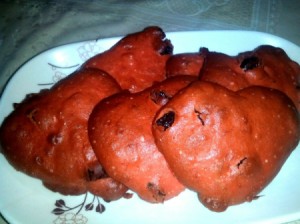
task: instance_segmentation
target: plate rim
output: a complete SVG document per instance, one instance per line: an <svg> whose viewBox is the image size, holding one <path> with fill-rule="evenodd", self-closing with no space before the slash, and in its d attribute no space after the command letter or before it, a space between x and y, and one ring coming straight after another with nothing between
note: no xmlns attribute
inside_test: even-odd
<svg viewBox="0 0 300 224"><path fill-rule="evenodd" d="M23 66L28 66L28 63L32 62L35 58L41 57L41 55L46 54L47 54L51 51L56 51L66 47L71 47L88 42L95 41L108 41L115 42L119 40L124 36L119 36L117 37L101 38L94 40L90 40L74 42L73 43L65 44L48 49L37 54L29 59L21 65L19 67L10 77L5 84L0 94L0 107L1 107L3 99L4 97L5 99L5 92L9 85L13 85L14 79L22 70ZM212 35L220 34L223 33L227 33L231 35L241 33L255 35L261 35L277 39L277 40L285 42L300 50L300 47L292 42L289 41L283 38L276 36L272 34L256 31L252 31L246 30L247 31L237 30L213 30L209 31L184 31L166 32L166 38L171 40L172 43L172 36L177 35L186 35L187 33L190 35L195 35L195 34L199 35L201 33L206 33ZM0 216L1 214L6 221L6 216L0 210ZM1 119L0 123L2 123ZM299 210L299 214L300 216L300 212ZM298 147L299 149L299 144Z"/></svg>

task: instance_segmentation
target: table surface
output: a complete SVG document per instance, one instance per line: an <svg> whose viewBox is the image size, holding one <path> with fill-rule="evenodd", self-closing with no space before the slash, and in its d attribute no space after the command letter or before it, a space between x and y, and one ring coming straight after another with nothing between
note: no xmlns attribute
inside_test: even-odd
<svg viewBox="0 0 300 224"><path fill-rule="evenodd" d="M140 0L122 1L112 0L108 1L82 0L66 0L62 1L56 0L49 1L31 0L20 0L10 1L0 1L0 90L2 90L11 75L23 64L38 53L56 46L86 40L124 35L138 31L149 25L159 25L165 32L174 31L203 30L251 30L269 33L282 37L300 46L300 0L210 0L189 1L173 0ZM6 223L0 216L0 224ZM290 222L294 224L300 223L300 220Z"/></svg>

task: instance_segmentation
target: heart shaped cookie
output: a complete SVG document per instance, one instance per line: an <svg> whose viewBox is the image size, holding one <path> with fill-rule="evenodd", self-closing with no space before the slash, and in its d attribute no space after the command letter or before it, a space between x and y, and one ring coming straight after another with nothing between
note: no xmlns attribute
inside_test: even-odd
<svg viewBox="0 0 300 224"><path fill-rule="evenodd" d="M165 34L161 28L153 26L154 27L148 27L139 32L129 34L116 43L115 45L108 50L93 57L82 66L90 68L97 68L102 70L114 77L123 89L127 89L131 92L138 92L143 90L148 87L152 86L153 83L161 81L166 78L166 73L165 68L166 62L173 52L173 46L169 40L165 38Z"/></svg>
<svg viewBox="0 0 300 224"><path fill-rule="evenodd" d="M122 197L127 190L125 186L108 177L95 155L89 142L87 130L87 124L89 116L94 106L102 99L110 95L120 91L120 87L114 79L106 73L100 70L91 68L79 70L55 84L52 88L30 96L18 105L16 109L6 118L0 129L0 137L3 154L7 159L16 169L34 177L41 179L44 185L53 190L61 193L74 195L84 193L88 191L102 197L106 200L114 200Z"/></svg>
<svg viewBox="0 0 300 224"><path fill-rule="evenodd" d="M298 143L300 130L298 113L292 101L282 92L272 89L254 86L235 92L216 84L202 81L196 81L173 97L156 115L153 125L153 133L158 147L165 157L170 167L180 182L189 188L197 192L200 200L205 206L214 211L224 211L228 206L237 204L254 199L258 194L277 174L285 161Z"/></svg>
<svg viewBox="0 0 300 224"><path fill-rule="evenodd" d="M291 98L300 112L300 65L290 59L284 50L280 48L268 45L262 45L251 51L241 53L236 56L231 56L217 52L211 52L204 48L200 50L201 54L205 61L200 73L200 79L203 81L207 81L217 83L231 90L236 91L251 86L262 86L276 89L281 91Z"/></svg>
<svg viewBox="0 0 300 224"><path fill-rule="evenodd" d="M143 91L138 93L133 94L128 92L117 94L102 101L96 106L91 115L89 121L89 132L90 140L96 155L108 174L115 179L122 183L135 192L143 199L147 201L156 203L165 201L179 194L184 188L178 181L169 168L163 156L158 150L155 144L151 129L152 121L158 109L163 105L180 89L186 86L197 77L189 76L176 76Z"/></svg>

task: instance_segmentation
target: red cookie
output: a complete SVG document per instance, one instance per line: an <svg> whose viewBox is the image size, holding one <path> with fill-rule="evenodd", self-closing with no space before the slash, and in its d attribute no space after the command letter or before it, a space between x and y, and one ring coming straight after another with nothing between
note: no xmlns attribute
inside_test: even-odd
<svg viewBox="0 0 300 224"><path fill-rule="evenodd" d="M252 51L241 53L236 56L228 56L228 55L216 52L210 52L205 48L201 50L201 54L205 57L205 62L201 72L201 80L217 83L231 90L236 91L251 86L262 86L280 90L291 98L299 111L300 109L300 67L296 62L292 61L282 49L266 45L258 47Z"/></svg>
<svg viewBox="0 0 300 224"><path fill-rule="evenodd" d="M33 94L20 103L17 107L5 120L0 129L0 136L2 148L2 152L7 159L16 169L34 177L40 178L46 186L52 190L65 194L75 195L90 191L102 197L106 200L114 200L121 197L126 191L126 187L110 178L105 172L96 157L89 142L87 131L87 121L92 110L99 101L109 95L119 92L120 88L114 79L104 72L97 69L84 69L78 71L62 80L49 90L44 90L37 94Z"/></svg>
<svg viewBox="0 0 300 224"><path fill-rule="evenodd" d="M161 81L166 78L165 67L166 62L172 53L173 51L173 47L169 40L165 39L165 33L158 27L146 27L143 31L127 35L112 47L111 49L93 57L86 62L84 66L97 68L105 71L114 77L123 89L127 89L131 92L138 92L150 86L155 82Z"/></svg>
<svg viewBox="0 0 300 224"><path fill-rule="evenodd" d="M113 178L122 183L135 192L143 199L150 202L162 202L171 198L179 194L184 188L178 181L170 170L162 154L157 150L152 133L151 128L152 121L158 109L163 105L180 89L188 85L192 81L196 79L191 76L176 76L143 91L135 94L124 92L110 97L102 101L96 106L91 115L89 121L89 132L90 140L96 155L108 174Z"/></svg>
<svg viewBox="0 0 300 224"><path fill-rule="evenodd" d="M153 127L153 133L158 147L165 157L170 167L180 182L189 188L197 192L200 200L205 206L214 211L223 211L229 206L252 200L275 177L290 154L297 145L300 137L300 125L299 116L293 102L284 94L280 91L263 87L250 87L234 92L217 84L200 81L196 81L173 97L158 113L154 120Z"/></svg>

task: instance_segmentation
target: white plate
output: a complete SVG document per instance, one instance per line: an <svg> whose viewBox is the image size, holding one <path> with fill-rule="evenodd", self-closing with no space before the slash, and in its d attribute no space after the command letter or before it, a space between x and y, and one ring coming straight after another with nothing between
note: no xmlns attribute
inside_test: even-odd
<svg viewBox="0 0 300 224"><path fill-rule="evenodd" d="M187 190L177 197L162 204L151 204L140 200L136 195L131 199L122 199L115 202L107 203L100 198L95 198L90 194L78 196L64 196L50 191L43 187L40 181L16 171L9 165L2 155L0 155L0 172L1 176L0 187L0 210L4 217L12 224L37 223L67 223L75 223L75 219L84 223L141 223L145 224L152 223L251 223L281 223L293 220L300 219L300 189L298 176L300 172L300 147L298 146L273 182L261 193L262 197L249 203L231 207L226 211L222 213L211 212L200 204L195 193ZM12 104L21 101L27 93L36 92L43 88L47 88L59 79L71 73L90 57L112 46L120 38L112 38L100 40L88 41L66 45L49 50L33 58L21 67L10 80L3 93L0 102L0 123L12 110ZM173 53L190 52L196 52L201 47L207 47L211 50L219 51L233 55L242 51L251 50L259 45L268 44L283 48L292 59L300 63L300 48L292 43L280 38L267 34L255 32L233 31L202 31L200 32L184 32L168 33L166 38L170 38L175 48ZM95 208L101 208L106 207L104 212L97 212Z"/></svg>

